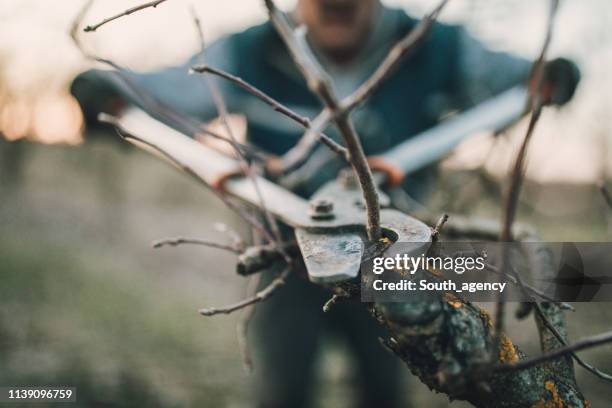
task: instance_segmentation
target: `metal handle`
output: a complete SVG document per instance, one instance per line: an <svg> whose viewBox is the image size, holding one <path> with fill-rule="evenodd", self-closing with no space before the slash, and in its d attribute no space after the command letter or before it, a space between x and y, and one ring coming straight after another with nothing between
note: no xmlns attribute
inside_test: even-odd
<svg viewBox="0 0 612 408"><path fill-rule="evenodd" d="M404 175L418 170L438 161L448 154L462 141L475 133L489 130L498 131L503 129L521 117L525 112L528 90L523 86L517 86L465 112L455 116L430 129L415 136L391 149L382 155L371 158L371 164L375 170L379 170L387 174L387 182L397 185L402 180Z"/></svg>

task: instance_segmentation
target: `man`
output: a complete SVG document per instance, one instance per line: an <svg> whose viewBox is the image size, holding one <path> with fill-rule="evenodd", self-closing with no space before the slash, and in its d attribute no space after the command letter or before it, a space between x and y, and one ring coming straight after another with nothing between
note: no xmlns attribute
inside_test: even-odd
<svg viewBox="0 0 612 408"><path fill-rule="evenodd" d="M330 293L311 284L302 276L292 274L286 286L258 308L254 327L257 346L256 373L258 404L263 407L302 407L311 404L315 357L326 334L343 340L354 358L357 385L354 390L355 406L370 407L393 407L399 404L401 370L400 360L384 351L378 344L377 337L384 335L366 311L356 305L338 304L326 315L320 310ZM440 117L449 111L467 108L527 79L530 67L527 61L487 50L461 28L436 23L422 46L399 67L371 98L351 115L367 155L379 153L436 124ZM348 95L372 73L395 43L418 23L402 11L386 8L377 0L299 0L291 18L307 27L309 43L320 63L333 80L334 89L341 98ZM268 22L215 42L206 52L206 61L211 65L237 75L304 116L313 117L322 109L321 101L308 91L304 80L271 24ZM196 55L183 65L145 74L129 74L133 81L161 102L185 114L206 120L216 117L216 109L205 81L200 76L186 75L190 66L202 61L202 55ZM254 97L230 83L217 81L230 112L246 115L248 141L274 155L281 155L294 146L304 130L273 111ZM143 105L142 96L123 86L116 76L107 72L92 71L80 76L73 85L74 93L81 102L87 117L94 117L98 110L108 109L91 98L104 93L110 97L96 98L104 104L115 96ZM297 193L307 197L323 183L336 175L338 163L326 147L320 146L297 172L300 176L286 181ZM423 197L433 184L436 169L430 168L412 176L406 188L412 196ZM271 278L267 273L263 283Z"/></svg>

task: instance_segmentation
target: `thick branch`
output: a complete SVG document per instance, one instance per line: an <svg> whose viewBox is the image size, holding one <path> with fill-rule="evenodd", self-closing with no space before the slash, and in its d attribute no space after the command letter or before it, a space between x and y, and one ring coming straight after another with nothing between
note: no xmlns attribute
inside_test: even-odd
<svg viewBox="0 0 612 408"><path fill-rule="evenodd" d="M270 19L287 46L293 58L305 77L310 90L317 95L332 112L337 112L339 108L338 101L327 78L320 68L306 44L303 31L300 36L294 32L282 13L276 7L272 0L264 0L269 12ZM336 124L343 139L349 154L349 160L358 178L366 204L367 222L367 232L369 240L378 240L381 236L379 199L375 184L361 144L348 115L348 114L336 116Z"/></svg>

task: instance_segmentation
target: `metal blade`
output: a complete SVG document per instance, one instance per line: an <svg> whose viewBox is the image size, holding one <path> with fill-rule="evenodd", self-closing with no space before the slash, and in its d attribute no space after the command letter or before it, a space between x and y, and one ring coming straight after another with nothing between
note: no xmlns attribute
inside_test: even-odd
<svg viewBox="0 0 612 408"><path fill-rule="evenodd" d="M332 234L325 232L319 233L296 228L295 233L308 273L309 278L313 283L322 284L333 283L352 279L358 277L364 246L360 234L351 231L345 232L336 231Z"/></svg>

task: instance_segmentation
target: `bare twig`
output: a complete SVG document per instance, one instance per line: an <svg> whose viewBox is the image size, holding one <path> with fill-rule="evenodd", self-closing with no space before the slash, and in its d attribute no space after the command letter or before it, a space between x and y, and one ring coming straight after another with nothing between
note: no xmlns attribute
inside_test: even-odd
<svg viewBox="0 0 612 408"><path fill-rule="evenodd" d="M600 187L599 185L600 191L609 209L612 209L612 195L608 190L603 182L601 182Z"/></svg>
<svg viewBox="0 0 612 408"><path fill-rule="evenodd" d="M442 0L435 9L421 20L417 26L413 29L391 49L383 61L373 74L354 92L342 101L342 112L349 112L369 98L398 66L402 59L417 49L431 28L441 12L448 2L448 0Z"/></svg>
<svg viewBox="0 0 612 408"><path fill-rule="evenodd" d="M509 282L521 287L525 291L529 294L530 299L535 303L536 301L535 297L538 297L548 302L558 305L561 309L574 311L575 309L571 305L564 302L560 302L549 296L544 292L522 281L519 284L519 280L515 277L519 274L514 275L507 275L506 278ZM489 272L497 274L501 274L500 269L495 266L485 262L485 270Z"/></svg>
<svg viewBox="0 0 612 408"><path fill-rule="evenodd" d="M327 124L331 118L331 114L329 109L325 108L311 123L309 127L295 145L285 153L283 155L281 159L281 172L285 174L289 173L307 160L309 156L312 152L316 144L318 136ZM349 162L348 152L345 151L345 160Z"/></svg>
<svg viewBox="0 0 612 408"><path fill-rule="evenodd" d="M556 338L558 342L564 346L567 346L568 344L566 340L552 323L542 309L541 305L537 301L534 304L539 317L544 325L549 331ZM608 381L612 381L612 375L609 374L597 368L583 360L575 351L571 351L569 354L575 361L585 369L595 375L599 378Z"/></svg>
<svg viewBox="0 0 612 408"><path fill-rule="evenodd" d="M229 314L235 311L265 300L272 295L280 287L284 285L287 277L292 269L288 265L277 277L272 280L270 284L253 296L228 306L205 308L199 310L200 315L211 316L219 314Z"/></svg>
<svg viewBox="0 0 612 408"><path fill-rule="evenodd" d="M444 225L445 225L448 220L449 216L445 212L439 219L435 226L432 230L432 241L437 241Z"/></svg>
<svg viewBox="0 0 612 408"><path fill-rule="evenodd" d="M291 258L284 250L280 244L282 237L276 220L270 213L267 208L262 194L252 168L242 153L239 149L235 149L242 172L250 179L259 200L261 209L271 229L275 239L274 242L276 248L283 257L287 263L291 263ZM226 131L233 143L237 143L237 140L227 119L228 115L226 103L216 83L207 76L204 77L213 97L217 112ZM203 32L200 21L192 7L191 10L192 16L200 42L201 50L201 58L204 59L205 51L205 45Z"/></svg>
<svg viewBox="0 0 612 408"><path fill-rule="evenodd" d="M545 61L546 55L552 38L555 16L558 8L559 0L551 0L551 5L547 28L546 37L538 58L533 64L530 94L529 99L531 114L528 127L521 146L517 155L510 179L510 184L507 195L503 221L503 227L500 236L500 241L504 242L512 240L511 229L515 217L518 198L524 176L524 163L530 140L541 113L542 105L541 94L542 86L544 81Z"/></svg>
<svg viewBox="0 0 612 408"><path fill-rule="evenodd" d="M176 238L169 238L160 240L153 242L152 247L155 248L160 248L164 246L176 246L186 244L200 245L209 247L228 251L237 254L241 253L240 249L233 245L223 244L216 242L195 238L188 238L178 237Z"/></svg>
<svg viewBox="0 0 612 408"><path fill-rule="evenodd" d="M350 296L349 292L339 287L335 287L337 288L334 288L335 293L332 296L332 297L325 302L322 308L323 312L326 313L330 311L333 305L334 305L340 302L349 298Z"/></svg>
<svg viewBox="0 0 612 408"><path fill-rule="evenodd" d="M267 158L261 152L257 152L252 147L248 147L232 141L213 131L207 126L188 117L161 103L134 83L128 75L126 69L112 61L98 56L88 52L82 44L78 29L81 24L83 19L93 3L93 0L89 0L77 14L71 26L69 34L73 42L77 48L85 58L111 67L124 86L137 98L147 112L152 114L160 118L165 122L185 133L193 137L204 134L229 144L236 148L241 150L244 154L254 158L265 160Z"/></svg>
<svg viewBox="0 0 612 408"><path fill-rule="evenodd" d="M568 341L561 335L559 331L551 321L548 316L543 310L539 301L535 299L534 294L539 296L557 306L563 309L569 306L561 302L555 301L539 291L525 283L519 272L506 276L506 279L518 285L524 295L530 300L530 304L534 305L537 314L542 324L556 339L560 344L566 346ZM601 379L612 381L612 376L598 369L585 361L574 352L570 353L570 354L581 366ZM494 267L489 265L488 270L500 272ZM538 266L533 266L534 268L538 268Z"/></svg>
<svg viewBox="0 0 612 408"><path fill-rule="evenodd" d="M240 78L225 71L203 64L194 66L190 69L194 72L199 73L209 73L220 77L234 83L240 87L258 98L270 106L276 111L291 119L306 129L311 128L311 123L309 119L297 113L268 95L264 92ZM345 160L348 160L346 148L336 142L328 136L319 131L316 136L322 143Z"/></svg>
<svg viewBox="0 0 612 408"><path fill-rule="evenodd" d="M325 110L321 112L313 122L312 126L303 136L296 146L288 153L284 159L287 169L304 160L314 146L315 138L327 125L335 117L349 114L352 110L361 104L371 96L397 67L400 62L419 47L448 0L442 0L438 6L428 15L423 18L416 27L412 30L391 49L383 61L371 76L350 95L344 98L339 104L339 108L335 111Z"/></svg>
<svg viewBox="0 0 612 408"><path fill-rule="evenodd" d="M248 373L252 372L253 368L253 363L248 338L248 328L256 310L256 304L251 304L244 309L240 318L236 326L237 337L244 370ZM247 296L252 297L256 293L258 284L259 284L261 275L256 275L249 279L247 290Z"/></svg>
<svg viewBox="0 0 612 408"><path fill-rule="evenodd" d="M333 294L332 297L325 302L322 308L323 312L327 313L328 312L329 312L332 306L337 302L340 297L339 295L335 294Z"/></svg>
<svg viewBox="0 0 612 408"><path fill-rule="evenodd" d="M337 112L339 108L338 101L326 76L319 67L307 46L305 41L301 40L291 27L284 16L276 7L273 0L265 0L265 4L268 10L270 19L288 48L293 58L305 77L310 90L318 96L332 112ZM367 220L367 232L369 240L378 240L381 236L379 199L375 184L361 144L350 119L348 113L335 118L336 124L343 139L349 154L349 161L359 180L366 206Z"/></svg>
<svg viewBox="0 0 612 408"><path fill-rule="evenodd" d="M211 191L230 209L232 210L271 243L274 239L257 218L253 216L233 202L219 190L211 186L187 165L177 160L167 152L155 145L137 136L131 134L121 126L117 119L111 115L105 114L100 114L98 119L102 122L108 123L114 126L118 133L123 139L136 142L149 147L160 154L171 163L184 172L192 177Z"/></svg>
<svg viewBox="0 0 612 408"><path fill-rule="evenodd" d="M508 189L503 217L502 229L498 240L505 242L512 240L512 226L516 213L517 204L524 175L524 162L530 141L541 112L542 107L541 92L544 75L545 58L552 37L555 17L558 7L558 0L551 0L551 4L547 27L546 36L538 59L534 62L531 94L529 99L531 114L528 127L521 146L517 155L510 179L510 185ZM505 293L499 292L496 304L495 321L495 327L492 358L497 355L504 327L505 311ZM502 271L501 279L505 282L508 267L507 252L504 247L502 255Z"/></svg>
<svg viewBox="0 0 612 408"><path fill-rule="evenodd" d="M197 73L206 73L215 75L233 83L255 96L270 106L276 111L286 116L304 127L309 127L309 119L300 115L287 107L253 85L252 85L239 77L220 69L212 67L206 64L199 64L191 67L191 71Z"/></svg>
<svg viewBox="0 0 612 408"><path fill-rule="evenodd" d="M246 246L244 241L242 237L234 230L224 223L220 222L216 222L214 225L214 229L219 232L227 234L231 240L233 246L238 249L241 253L245 251Z"/></svg>
<svg viewBox="0 0 612 408"><path fill-rule="evenodd" d="M128 9L120 13L113 16L107 18L96 24L86 26L83 31L88 32L93 32L102 26L117 19L148 8L154 8L167 0L156 0L154 1L148 2Z"/></svg>
<svg viewBox="0 0 612 408"><path fill-rule="evenodd" d="M585 338L567 346L561 347L543 355L529 359L522 360L518 362L510 364L499 364L495 367L495 371L503 372L504 371L515 371L530 368L540 364L578 351L603 345L612 342L612 331Z"/></svg>

